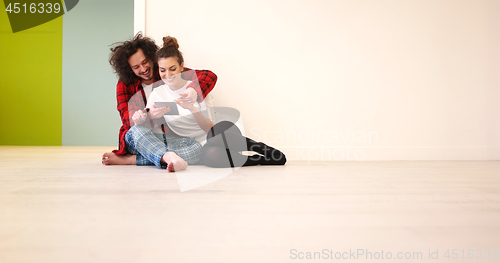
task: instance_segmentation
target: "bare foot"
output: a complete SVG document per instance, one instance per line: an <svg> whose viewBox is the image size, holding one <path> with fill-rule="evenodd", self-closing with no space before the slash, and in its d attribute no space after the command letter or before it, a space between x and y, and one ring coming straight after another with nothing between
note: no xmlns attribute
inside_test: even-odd
<svg viewBox="0 0 500 263"><path fill-rule="evenodd" d="M168 172L175 172L175 168L174 167L173 162L170 162L167 167L168 168L166 168Z"/></svg>
<svg viewBox="0 0 500 263"><path fill-rule="evenodd" d="M188 165L187 162L180 157L174 152L167 152L163 155L162 159L164 162L168 164L167 169L168 172L172 172L179 171L187 169Z"/></svg>
<svg viewBox="0 0 500 263"><path fill-rule="evenodd" d="M136 155L129 155L131 154L123 155L117 155L111 152L107 153L104 153L102 157L102 164L107 165L135 165L136 163Z"/></svg>

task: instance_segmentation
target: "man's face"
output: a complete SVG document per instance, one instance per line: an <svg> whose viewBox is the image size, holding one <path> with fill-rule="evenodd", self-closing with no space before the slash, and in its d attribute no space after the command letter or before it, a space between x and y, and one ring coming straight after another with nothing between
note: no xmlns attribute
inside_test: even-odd
<svg viewBox="0 0 500 263"><path fill-rule="evenodd" d="M153 66L152 62L147 59L144 54L142 50L143 49L137 49L139 50L128 59L128 62L131 68L136 75L141 78L142 82L148 85L153 83Z"/></svg>

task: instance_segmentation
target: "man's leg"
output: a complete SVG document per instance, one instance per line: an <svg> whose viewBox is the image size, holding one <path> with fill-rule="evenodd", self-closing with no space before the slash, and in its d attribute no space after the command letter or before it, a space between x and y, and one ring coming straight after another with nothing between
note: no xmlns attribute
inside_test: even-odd
<svg viewBox="0 0 500 263"><path fill-rule="evenodd" d="M196 164L200 162L202 145L198 142L190 138L167 135L163 135L166 142L168 150L176 153L180 157L185 160L189 164Z"/></svg>
<svg viewBox="0 0 500 263"><path fill-rule="evenodd" d="M148 127L141 125L135 125L127 132L125 138L129 152L141 157L135 159L143 165L149 162L160 168L166 168L170 171L178 170L177 171L186 169L188 164L174 152L169 151L164 141L161 141L158 137L154 135Z"/></svg>

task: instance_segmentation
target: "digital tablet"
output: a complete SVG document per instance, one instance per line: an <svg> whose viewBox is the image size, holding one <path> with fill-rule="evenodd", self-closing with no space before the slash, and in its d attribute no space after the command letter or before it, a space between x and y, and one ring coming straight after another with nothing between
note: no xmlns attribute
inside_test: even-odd
<svg viewBox="0 0 500 263"><path fill-rule="evenodd" d="M153 104L157 107L170 107L170 111L164 115L179 115L179 113L176 102L169 102L163 101L161 102L156 102Z"/></svg>

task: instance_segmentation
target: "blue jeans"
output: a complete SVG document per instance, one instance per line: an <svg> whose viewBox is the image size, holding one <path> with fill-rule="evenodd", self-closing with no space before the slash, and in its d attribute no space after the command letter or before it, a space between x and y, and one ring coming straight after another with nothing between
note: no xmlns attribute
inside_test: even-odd
<svg viewBox="0 0 500 263"><path fill-rule="evenodd" d="M137 165L155 165L160 168L166 168L165 164L161 162L162 156L168 151L174 152L189 164L197 164L200 160L202 147L200 143L190 138L174 136L163 134L156 134L151 131L151 129L143 125L135 125L129 129L125 136L128 151L132 154L137 155L136 159Z"/></svg>

